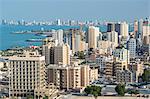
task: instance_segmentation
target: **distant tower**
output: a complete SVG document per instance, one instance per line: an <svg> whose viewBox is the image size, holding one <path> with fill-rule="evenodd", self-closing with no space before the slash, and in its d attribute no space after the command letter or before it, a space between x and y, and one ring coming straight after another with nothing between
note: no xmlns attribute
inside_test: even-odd
<svg viewBox="0 0 150 99"><path fill-rule="evenodd" d="M135 20L134 23L134 32L137 33L138 31L138 20Z"/></svg>
<svg viewBox="0 0 150 99"><path fill-rule="evenodd" d="M143 19L140 19L138 23L138 32L140 36L142 36L143 28L142 30L143 26Z"/></svg>
<svg viewBox="0 0 150 99"><path fill-rule="evenodd" d="M57 19L57 20L56 24L59 25L61 25L61 23L60 19Z"/></svg>
<svg viewBox="0 0 150 99"><path fill-rule="evenodd" d="M115 31L115 23L108 23L107 26L107 32L110 32Z"/></svg>

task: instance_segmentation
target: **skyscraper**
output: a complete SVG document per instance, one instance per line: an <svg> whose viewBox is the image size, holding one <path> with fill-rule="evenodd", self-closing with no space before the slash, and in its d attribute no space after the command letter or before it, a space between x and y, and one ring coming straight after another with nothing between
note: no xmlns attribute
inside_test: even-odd
<svg viewBox="0 0 150 99"><path fill-rule="evenodd" d="M135 20L134 23L134 32L137 33L138 33L138 20Z"/></svg>
<svg viewBox="0 0 150 99"><path fill-rule="evenodd" d="M147 20L146 19L143 23L143 35L142 39L144 44L149 44L150 42L150 22Z"/></svg>
<svg viewBox="0 0 150 99"><path fill-rule="evenodd" d="M115 31L115 23L108 23L107 26L107 32L110 32Z"/></svg>
<svg viewBox="0 0 150 99"><path fill-rule="evenodd" d="M60 63L64 65L69 65L70 63L70 48L68 44L59 45L58 43L58 45L54 47L54 64L59 64Z"/></svg>
<svg viewBox="0 0 150 99"><path fill-rule="evenodd" d="M57 33L57 39L59 44L62 44L63 42L63 30L60 29L56 31Z"/></svg>
<svg viewBox="0 0 150 99"><path fill-rule="evenodd" d="M61 20L59 19L57 19L56 22L57 25L61 25Z"/></svg>
<svg viewBox="0 0 150 99"><path fill-rule="evenodd" d="M130 55L130 58L135 58L136 56L136 48L137 46L136 39L132 37L131 36L127 43L127 47L129 51Z"/></svg>
<svg viewBox="0 0 150 99"><path fill-rule="evenodd" d="M42 55L45 56L45 60L46 64L54 64L54 46L56 46L56 42L55 41L57 40L51 40L45 44L43 44L42 49ZM48 39L45 39L45 41L48 41Z"/></svg>
<svg viewBox="0 0 150 99"><path fill-rule="evenodd" d="M96 49L97 47L97 43L99 36L99 28L98 27L90 26L89 25L88 32L88 45L89 43L88 48L91 48Z"/></svg>
<svg viewBox="0 0 150 99"><path fill-rule="evenodd" d="M120 35L123 37L128 37L129 33L128 32L128 24L126 22L122 22L121 25Z"/></svg>
<svg viewBox="0 0 150 99"><path fill-rule="evenodd" d="M52 30L52 37L56 40L57 40L59 44L62 44L63 42L63 30L61 29L57 30Z"/></svg>

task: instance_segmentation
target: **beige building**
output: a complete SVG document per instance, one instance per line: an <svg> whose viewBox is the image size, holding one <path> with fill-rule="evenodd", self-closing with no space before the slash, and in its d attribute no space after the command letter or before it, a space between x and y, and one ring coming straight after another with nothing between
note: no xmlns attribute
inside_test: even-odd
<svg viewBox="0 0 150 99"><path fill-rule="evenodd" d="M122 61L117 59L114 61L113 74L115 76L117 75L115 74L119 71L127 70L127 61Z"/></svg>
<svg viewBox="0 0 150 99"><path fill-rule="evenodd" d="M66 65L69 64L70 64L70 48L68 44L57 44L57 41L55 40L51 40L51 41L44 45L43 44L42 51L42 55L45 56L45 61L47 65L50 64L58 64L59 62Z"/></svg>
<svg viewBox="0 0 150 99"><path fill-rule="evenodd" d="M122 22L121 25L121 29L120 33L122 37L128 37L129 33L128 34L129 28L128 30L129 27L127 23L126 22Z"/></svg>
<svg viewBox="0 0 150 99"><path fill-rule="evenodd" d="M54 46L56 46L56 41L52 39L50 41L48 38L43 41L44 42L42 48L42 55L45 56L45 60L46 64L54 64Z"/></svg>
<svg viewBox="0 0 150 99"><path fill-rule="evenodd" d="M112 42L111 41L98 41L98 48L101 49L106 49L107 50L110 46L111 48Z"/></svg>
<svg viewBox="0 0 150 99"><path fill-rule="evenodd" d="M107 41L99 40L98 43L98 49L101 55L102 54L106 54L104 53L108 54L112 54L112 50L116 48L115 47L119 46L118 45L118 43L112 42L108 40Z"/></svg>
<svg viewBox="0 0 150 99"><path fill-rule="evenodd" d="M142 40L143 38L143 43L145 44L149 44L150 42L150 22L146 21L144 24L143 22L143 26L142 30L143 28L142 32L143 30L143 35L141 36L143 36Z"/></svg>
<svg viewBox="0 0 150 99"><path fill-rule="evenodd" d="M105 67L104 72L107 78L108 77L109 79L109 77L116 76L116 73L119 71L127 70L127 61L123 61L116 59L115 59L111 61L106 61L105 63Z"/></svg>
<svg viewBox="0 0 150 99"><path fill-rule="evenodd" d="M113 61L107 61L106 63L105 61L105 65L104 72L105 76L109 78L113 76Z"/></svg>
<svg viewBox="0 0 150 99"><path fill-rule="evenodd" d="M35 52L25 52L25 54L16 56L13 56L9 58L10 64L10 78L9 82L10 84L9 86L10 96L14 96L27 97L29 95L33 95L34 89L38 88L40 89L44 89L46 85L45 76L45 61L44 56L41 56L39 55Z"/></svg>
<svg viewBox="0 0 150 99"><path fill-rule="evenodd" d="M70 63L70 48L68 44L64 44L62 45L58 45L54 47L54 64L59 64L60 63L64 65L69 65Z"/></svg>
<svg viewBox="0 0 150 99"><path fill-rule="evenodd" d="M144 24L143 27L143 38L145 36L149 36L150 34L150 26L148 24Z"/></svg>
<svg viewBox="0 0 150 99"><path fill-rule="evenodd" d="M98 69L96 67L92 66L90 66L89 75L90 82L92 82L98 79L98 74L99 76L98 72Z"/></svg>
<svg viewBox="0 0 150 99"><path fill-rule="evenodd" d="M138 77L142 75L144 71L143 63L141 62L140 62L136 61L138 62L133 62L128 65L128 69L134 74L132 76L134 77L132 77L134 82L138 82Z"/></svg>
<svg viewBox="0 0 150 99"><path fill-rule="evenodd" d="M59 65L49 65L48 68L48 73L47 71L48 79L48 83L54 83L58 88L63 89L70 90L68 89L79 91L83 88L87 86L88 84L89 86L90 81L93 76L95 77L94 75L94 71L90 69L91 68L87 65L81 65L73 64L70 66L71 65L65 66L61 64ZM97 71L96 73L98 73Z"/></svg>
<svg viewBox="0 0 150 99"><path fill-rule="evenodd" d="M99 33L99 28L98 27L90 26L89 25L88 34L88 48L91 48L96 49L97 47L97 43L99 35L100 31Z"/></svg>

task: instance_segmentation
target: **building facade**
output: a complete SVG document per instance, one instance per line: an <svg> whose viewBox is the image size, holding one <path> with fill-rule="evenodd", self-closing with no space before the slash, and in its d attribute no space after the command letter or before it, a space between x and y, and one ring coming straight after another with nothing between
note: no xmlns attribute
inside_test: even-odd
<svg viewBox="0 0 150 99"><path fill-rule="evenodd" d="M35 52L25 52L25 54L17 56L13 56L9 58L9 65L10 71L9 69L10 74L10 78L9 83L10 83L9 88L11 98L12 97L27 97L29 95L33 95L36 88L37 89L45 89L46 87L46 82L45 77L46 79L45 68L45 60L44 56L41 56L39 55Z"/></svg>

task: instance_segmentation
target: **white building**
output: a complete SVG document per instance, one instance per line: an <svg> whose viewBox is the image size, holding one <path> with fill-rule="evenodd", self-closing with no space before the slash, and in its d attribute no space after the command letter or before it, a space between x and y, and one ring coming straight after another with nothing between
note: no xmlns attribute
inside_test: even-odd
<svg viewBox="0 0 150 99"><path fill-rule="evenodd" d="M129 50L128 50L123 47L117 47L113 52L113 56L118 58L119 60L124 61L128 61L126 62L130 63L130 54Z"/></svg>
<svg viewBox="0 0 150 99"><path fill-rule="evenodd" d="M106 62L114 60L113 59L113 57L111 56L107 57L109 56L100 56L96 58L96 63L99 67L100 72L103 74L106 67Z"/></svg>
<svg viewBox="0 0 150 99"><path fill-rule="evenodd" d="M62 44L63 42L63 30L61 29L57 30L52 30L52 37L56 40L58 40L58 44Z"/></svg>
<svg viewBox="0 0 150 99"><path fill-rule="evenodd" d="M136 48L137 44L136 43L136 38L135 40L132 36L128 41L127 43L127 47L129 51L130 55L130 58L135 58L136 56Z"/></svg>

